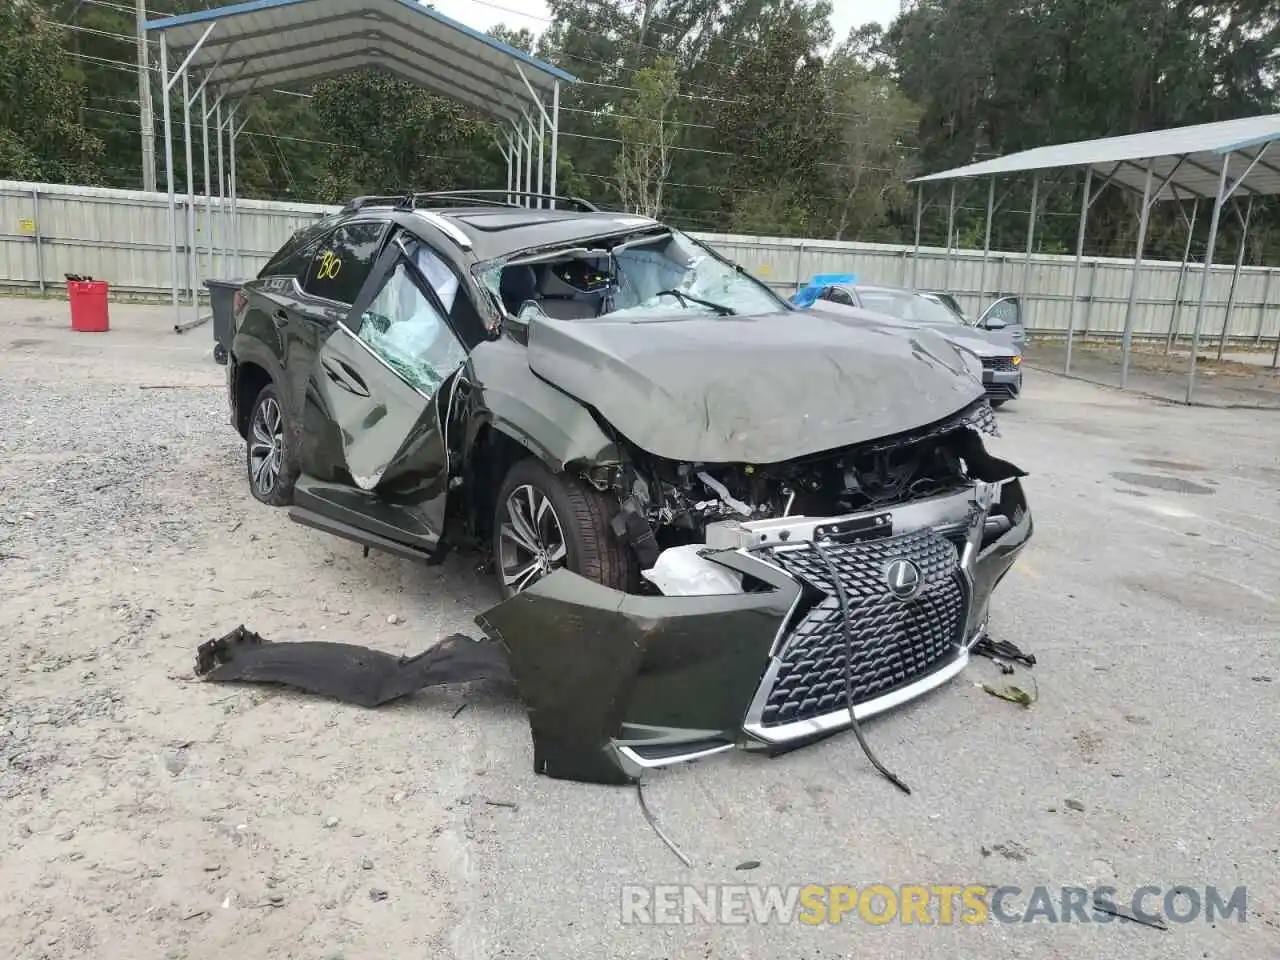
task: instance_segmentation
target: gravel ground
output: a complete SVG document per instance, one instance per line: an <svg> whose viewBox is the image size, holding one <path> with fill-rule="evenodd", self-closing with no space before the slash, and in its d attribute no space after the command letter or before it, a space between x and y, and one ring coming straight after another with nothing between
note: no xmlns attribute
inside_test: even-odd
<svg viewBox="0 0 1280 960"><path fill-rule="evenodd" d="M208 327L176 337L162 308L114 306L112 333L80 336L67 330L65 302L0 300L0 632L9 654L0 665L0 956L17 958L500 957L734 958L867 956L925 958L1255 958L1274 955L1280 932L1276 743L1280 742L1280 462L1275 413L1170 408L1073 381L1033 373L1024 399L1002 410L1000 452L1028 469L1037 536L1000 591L993 631L1037 654L1038 702L1028 710L987 696L975 683L1004 681L985 660L937 694L865 726L878 755L914 788L907 798L876 776L849 735L773 760L736 753L656 774L644 792L664 828L694 863L686 869L643 820L633 792L536 778L523 710L500 691L482 686L431 691L373 712L280 690L199 685L188 680L196 644L242 623L272 639L327 638L412 654L470 622L496 595L466 557L429 570L309 531L248 497L242 445L226 422L221 369L210 362ZM621 884L759 883L1067 885L1249 887L1248 922L1171 924L1166 933L1127 923L942 926L622 925Z"/></svg>

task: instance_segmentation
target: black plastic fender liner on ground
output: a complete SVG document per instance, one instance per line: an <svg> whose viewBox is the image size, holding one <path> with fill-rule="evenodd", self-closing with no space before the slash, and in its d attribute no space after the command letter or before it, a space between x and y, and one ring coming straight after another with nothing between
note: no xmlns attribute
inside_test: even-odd
<svg viewBox="0 0 1280 960"><path fill-rule="evenodd" d="M203 643L197 650L195 675L211 683L240 682L280 684L370 709L428 687L485 680L509 684L512 679L505 655L500 646L487 639L476 640L461 634L452 635L415 657L400 657L356 645L317 641L272 643L241 625L223 637Z"/></svg>

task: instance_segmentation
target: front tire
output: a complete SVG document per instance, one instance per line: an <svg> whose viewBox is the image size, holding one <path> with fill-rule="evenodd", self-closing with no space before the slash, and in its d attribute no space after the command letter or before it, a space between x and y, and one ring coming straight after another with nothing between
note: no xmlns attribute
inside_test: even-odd
<svg viewBox="0 0 1280 960"><path fill-rule="evenodd" d="M616 500L565 474L555 474L538 460L531 458L516 463L508 473L496 497L493 527L493 556L504 597L511 598L556 569L565 568L605 586L623 591L633 590L638 581L638 563L630 547L615 536L609 524L618 511Z"/></svg>
<svg viewBox="0 0 1280 960"><path fill-rule="evenodd" d="M256 397L251 410L246 438L246 464L250 490L255 499L270 506L282 507L292 504L294 487L299 471L286 440L287 435L284 408L274 384L266 384Z"/></svg>

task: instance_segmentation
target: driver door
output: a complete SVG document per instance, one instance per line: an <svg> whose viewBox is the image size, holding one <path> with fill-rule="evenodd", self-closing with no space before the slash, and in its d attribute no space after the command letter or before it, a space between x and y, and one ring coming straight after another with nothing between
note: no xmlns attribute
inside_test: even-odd
<svg viewBox="0 0 1280 960"><path fill-rule="evenodd" d="M467 352L451 326L441 295L458 296L456 284L450 287L432 267L448 270L432 250L405 233L388 243L368 283L345 319L336 324L320 347L311 379L333 436L337 436L350 484L316 483L309 486L306 507L329 518L375 535L423 550L433 550L442 533L449 464L443 439L439 401L449 393L447 384L467 359Z"/></svg>

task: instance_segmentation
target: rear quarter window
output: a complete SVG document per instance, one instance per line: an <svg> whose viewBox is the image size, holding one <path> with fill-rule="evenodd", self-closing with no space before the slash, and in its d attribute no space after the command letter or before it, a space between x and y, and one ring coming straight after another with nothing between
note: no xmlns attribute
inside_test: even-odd
<svg viewBox="0 0 1280 960"><path fill-rule="evenodd" d="M382 221L363 221L340 226L326 237L313 252L303 286L308 294L345 304L354 303L370 273L381 248L381 243L389 223Z"/></svg>
<svg viewBox="0 0 1280 960"><path fill-rule="evenodd" d="M320 240L332 229L332 221L327 220L298 230L271 258L258 274L258 278L285 276L295 276L301 283L305 278Z"/></svg>

